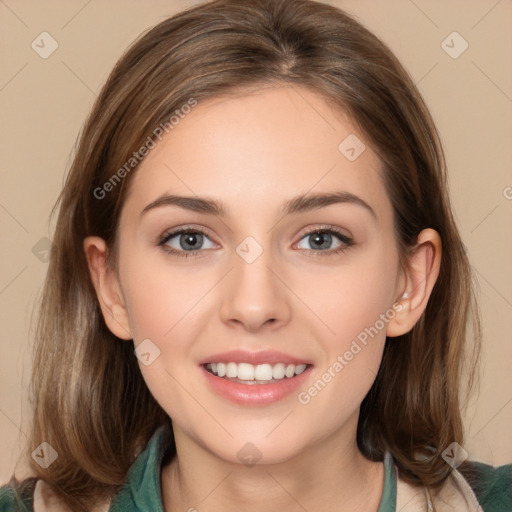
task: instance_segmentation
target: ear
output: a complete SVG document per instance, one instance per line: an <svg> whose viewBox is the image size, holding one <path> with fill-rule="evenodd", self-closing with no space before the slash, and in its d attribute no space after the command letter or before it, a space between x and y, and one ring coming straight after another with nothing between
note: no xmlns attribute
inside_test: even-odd
<svg viewBox="0 0 512 512"><path fill-rule="evenodd" d="M122 339L128 340L132 339L131 331L129 323L129 319L117 276L114 270L107 263L107 247L105 242L102 238L90 236L84 239L84 248L91 278L98 298L105 322L112 333L116 336Z"/></svg>
<svg viewBox="0 0 512 512"><path fill-rule="evenodd" d="M388 322L386 333L389 337L399 336L410 331L420 318L425 309L438 276L441 262L442 246L441 238L435 230L429 228L423 230L418 236L416 245L411 252L407 259L407 267L404 274L405 282L398 303L394 308L397 314Z"/></svg>

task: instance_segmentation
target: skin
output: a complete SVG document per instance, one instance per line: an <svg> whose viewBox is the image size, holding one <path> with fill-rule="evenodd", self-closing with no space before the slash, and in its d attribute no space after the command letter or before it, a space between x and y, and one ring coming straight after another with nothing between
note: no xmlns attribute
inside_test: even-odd
<svg viewBox="0 0 512 512"><path fill-rule="evenodd" d="M441 252L440 236L430 228L423 231L404 271L400 268L393 228L393 210L381 178L382 165L371 147L346 116L328 106L321 96L303 87L277 86L200 102L144 160L133 177L120 219L116 269L106 266L107 247L99 237L88 237L83 244L106 323L114 334L137 345L149 337L162 353L148 366L138 363L151 393L173 420L178 456L162 469L162 493L166 512L195 509L209 512L237 510L324 511L331 510L376 511L383 491L384 465L366 460L356 446L356 430L360 405L377 374L387 336L397 336L410 330L421 316L438 275ZM399 302L401 308L369 342L306 406L297 401L297 392L272 405L250 407L233 404L214 394L204 382L197 362L210 355L233 349L278 350L313 362L313 370L302 390L309 388L350 346L353 339ZM331 192L338 189L357 195L375 210L375 219L365 207L351 203L335 204L315 210L282 216L279 210L283 202L301 193ZM156 241L166 232L189 225L206 230L198 257L182 258L168 254ZM164 193L205 197L224 202L229 212L225 217L187 211L172 205L140 212ZM343 252L334 255L332 251L344 244L334 236L323 250L305 233L334 225L355 242ZM349 161L337 147L350 134L355 134L367 147L355 161ZM235 250L247 236L252 236L264 251L249 265ZM242 464L236 454L250 440L263 456L252 468ZM167 244L180 250L179 235Z"/></svg>

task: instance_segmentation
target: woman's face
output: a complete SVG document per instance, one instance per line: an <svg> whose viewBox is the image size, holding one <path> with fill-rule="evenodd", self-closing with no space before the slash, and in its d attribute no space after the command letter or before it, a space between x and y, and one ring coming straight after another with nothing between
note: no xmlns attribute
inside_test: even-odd
<svg viewBox="0 0 512 512"><path fill-rule="evenodd" d="M173 420L175 432L225 460L239 463L257 459L269 463L287 460L333 436L353 444L360 405L376 377L384 347L387 326L403 287L393 229L393 211L381 178L382 165L361 133L343 116L328 106L321 97L303 87L282 86L198 103L146 157L135 174L120 218L118 273L121 293L128 316L128 329L137 349L142 374L153 396ZM210 373L205 364L216 363L211 369L237 376L228 378ZM190 230L188 234L172 234L182 229ZM176 195L189 198L176 202Z"/></svg>

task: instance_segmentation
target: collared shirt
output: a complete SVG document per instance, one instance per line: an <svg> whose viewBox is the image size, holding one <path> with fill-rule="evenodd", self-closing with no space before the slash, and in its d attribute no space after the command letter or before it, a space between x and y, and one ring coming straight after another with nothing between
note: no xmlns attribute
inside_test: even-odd
<svg viewBox="0 0 512 512"><path fill-rule="evenodd" d="M471 469L478 479L478 484L471 487L456 468L436 498L436 510L441 512L445 510L461 512L512 512L512 465L501 466L497 468L477 462L470 462ZM133 463L122 488L105 507L105 512L164 512L161 491L161 472L163 459L170 444L172 434L165 425L156 430L146 446ZM387 452L384 459L385 474L383 492L377 512L428 512L430 498L425 489L410 485L397 478L398 472L391 455ZM20 493L23 512L56 512L67 509L57 507L46 500L41 488L31 486L23 489ZM5 484L0 490L0 512L16 512L13 489Z"/></svg>
<svg viewBox="0 0 512 512"><path fill-rule="evenodd" d="M132 467L127 480L131 483L124 487L112 502L108 512L141 512L146 511L163 512L160 479L161 466L163 457L170 442L168 430L161 427L155 433L148 445L145 453L141 454ZM385 475L384 488L378 512L395 512L396 496L396 476L391 456L387 454L385 460Z"/></svg>

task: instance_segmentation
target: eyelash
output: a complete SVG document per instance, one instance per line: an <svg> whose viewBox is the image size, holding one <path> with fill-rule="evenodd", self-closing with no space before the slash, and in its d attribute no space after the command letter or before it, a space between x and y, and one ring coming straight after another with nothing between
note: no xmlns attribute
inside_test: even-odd
<svg viewBox="0 0 512 512"><path fill-rule="evenodd" d="M302 251L306 251L312 253L311 257L329 256L333 256L344 252L353 245L353 240L339 230L332 226L320 227L307 232L302 235L300 240L312 234L321 233L333 234L344 244L336 249L325 251L317 251L306 249L299 249ZM176 236L184 234L201 234L208 237L207 233L199 228L183 228L167 233L161 236L157 242L157 246L161 246L164 251L171 255L181 257L198 257L200 252L205 252L201 250L187 251L179 251L165 245L168 241Z"/></svg>

